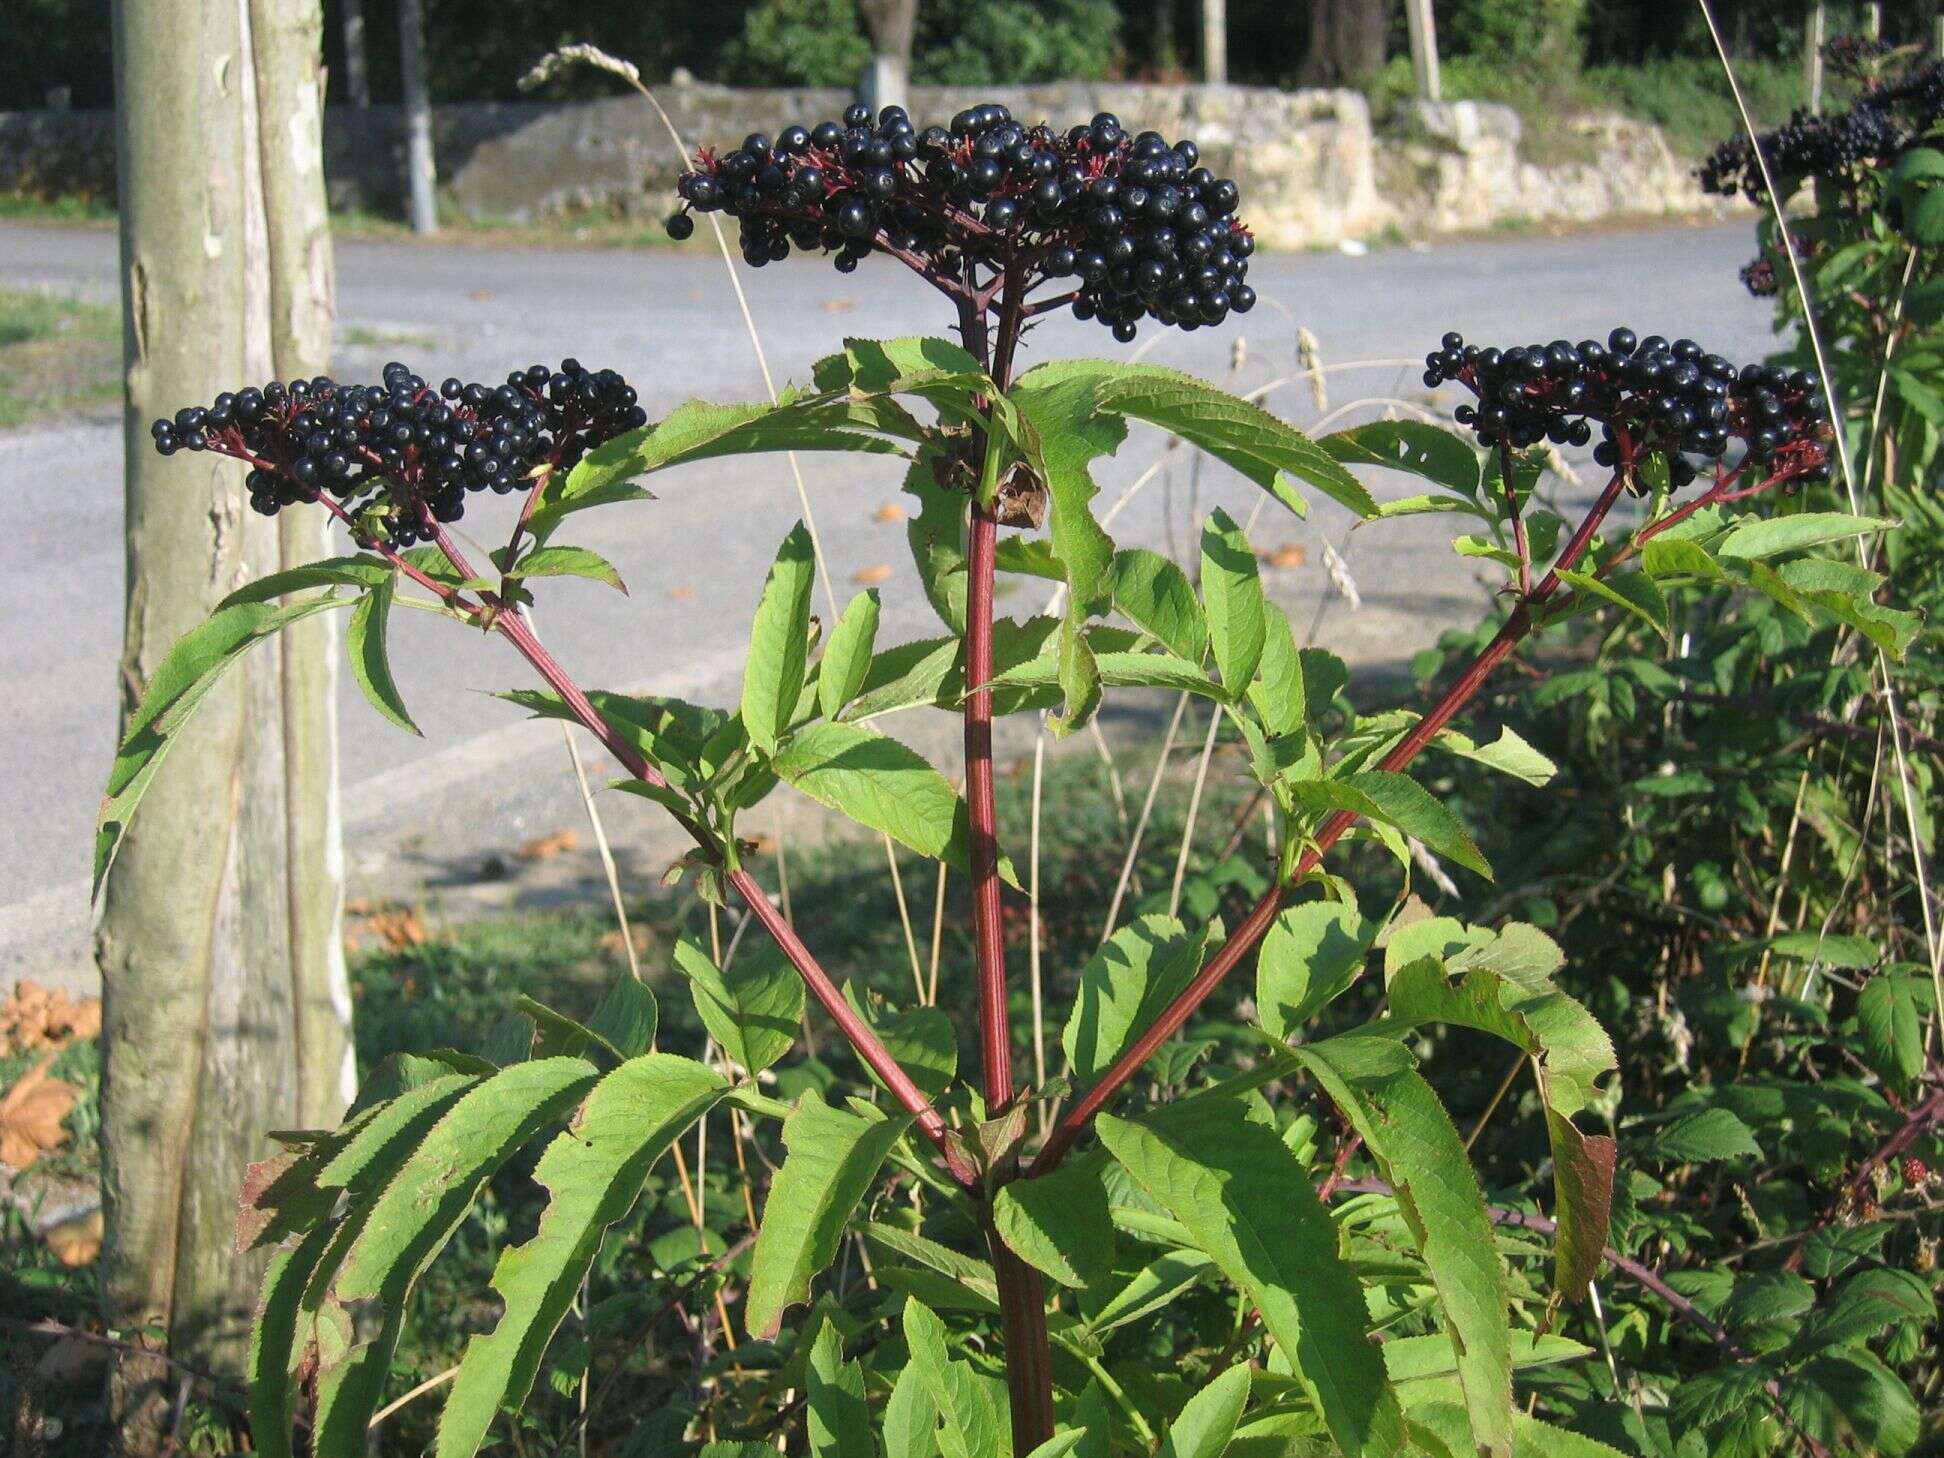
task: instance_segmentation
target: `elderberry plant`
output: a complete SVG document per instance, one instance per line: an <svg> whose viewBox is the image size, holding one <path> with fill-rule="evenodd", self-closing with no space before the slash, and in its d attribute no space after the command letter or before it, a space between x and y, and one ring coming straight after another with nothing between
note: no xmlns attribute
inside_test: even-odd
<svg viewBox="0 0 1944 1458"><path fill-rule="evenodd" d="M349 606L360 682L387 716L406 719L384 652L384 615L406 601L507 640L540 678L513 702L584 728L696 842L686 866L705 898L744 905L770 951L723 962L687 941L671 957L722 1057L714 1066L655 1048L656 999L629 979L585 1022L527 1003L517 1033L482 1052L394 1059L374 1072L340 1129L291 1135L245 1190L243 1243L273 1251L251 1360L255 1448L287 1454L300 1416L316 1454L360 1453L416 1284L494 1174L535 1141L550 1202L531 1237L501 1254L496 1324L470 1340L442 1411L437 1452L469 1455L525 1400L604 1238L680 1135L722 1107L774 1165L760 1218L685 1288L738 1345L712 1365L711 1432L852 1458L1039 1458L1161 1451L1215 1458L1235 1444L1351 1455L1589 1454L1529 1370L1591 1351L1550 1333L1554 1301L1582 1301L1606 1257L1616 1182L1612 1040L1556 979L1565 953L1533 925L1464 926L1402 897L1382 905L1325 860L1342 841L1491 874L1468 827L1408 771L1428 750L1544 784L1553 767L1517 734L1473 738L1457 717L1535 631L1613 604L1664 629L1672 596L1741 586L1866 630L1896 650L1910 625L1802 549L1867 529L1851 518L1763 517L1748 507L1821 473L1832 445L1811 381L1616 332L1606 344L1475 351L1450 335L1427 368L1474 391L1462 433L1384 420L1313 440L1255 404L1168 368L1096 359L1014 368L1032 318L1051 309L1195 327L1248 306L1234 187L1202 172L1193 144L1127 135L1110 115L1062 133L983 106L921 133L897 110L754 138L682 179L687 206L737 215L752 265L797 246L898 259L951 300L958 336L848 341L773 403L685 405L651 426L621 381L568 367L434 392L401 365L378 387L265 388L158 427L158 444L241 456L266 504L314 503L344 520L361 550L250 584L182 642L153 680L115 764L97 843L100 875L163 756L216 676L252 645L297 618ZM880 647L878 594L861 592L827 631L810 615L814 555L803 525L787 535L756 601L740 701L727 709L585 690L537 640L525 610L538 576L613 570L555 535L587 509L650 500L638 479L723 455L786 450L874 453L906 462L914 556L943 635ZM1062 1038L1068 1073L1036 1086L1018 1077L1003 901L1017 874L997 831L992 718L1038 712L1069 733L1098 713L1107 690L1164 689L1206 701L1239 739L1279 828L1264 891L1235 925L1150 914L1116 929L1081 969ZM1198 583L1159 553L1115 546L1095 505L1094 471L1139 422L1175 434L1299 513L1311 488L1369 521L1433 510L1479 523L1459 549L1504 568L1510 611L1425 711L1361 712L1333 655L1300 645L1240 527L1219 510L1204 525ZM970 879L972 983L902 1010L838 985L755 877L738 819L784 786ZM1548 1213L1492 1205L1417 1054L1428 1029L1456 1026L1505 1040L1529 1063L1553 1177ZM833 1103L817 1085L784 1103L764 1080L794 1048L808 998L872 1076ZM1254 977L1245 1044L1190 1080L1170 1043L1244 962ZM1575 523L1536 506L1537 441L1587 442L1599 423L1608 480ZM447 528L468 489L525 492L515 533L483 577ZM962 721L964 791L877 723L927 709ZM1021 622L994 618L998 574L1056 580L1061 610ZM1360 981L1381 1012L1344 1033L1306 1040L1320 1015ZM1415 476L1427 491L1380 505L1353 466ZM1199 1314L1165 1355L1155 1349L1170 1297ZM849 1241L870 1253L868 1284L829 1275ZM1542 1231L1555 1269L1544 1290L1525 1271ZM1127 1366L1160 1357L1175 1386L1133 1381ZM653 1433L692 1447L687 1412ZM960 1074L959 1031L977 1041L976 1071Z"/></svg>

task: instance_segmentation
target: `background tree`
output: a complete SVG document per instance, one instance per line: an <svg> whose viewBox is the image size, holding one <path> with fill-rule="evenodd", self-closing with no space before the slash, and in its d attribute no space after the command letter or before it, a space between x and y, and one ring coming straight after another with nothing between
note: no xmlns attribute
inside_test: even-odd
<svg viewBox="0 0 1944 1458"><path fill-rule="evenodd" d="M1353 84L1381 68L1386 57L1391 8L1385 0L1310 0L1308 46L1298 77L1304 85L1337 86Z"/></svg>
<svg viewBox="0 0 1944 1458"><path fill-rule="evenodd" d="M330 640L313 636L271 644L209 703L213 734L162 768L151 791L157 811L129 836L105 883L97 944L105 1001L102 1151L106 1229L101 1288L110 1323L159 1336L177 1356L226 1373L240 1369L261 1268L233 1254L235 1192L269 1129L331 1122L342 1109L349 1076L349 998L342 957ZM168 647L234 587L268 569L316 558L324 542L314 523L280 526L247 512L237 467L195 454L164 461L149 447L147 421L186 398L209 398L230 379L320 369L328 344L332 277L319 144L321 14L314 0L120 0L113 10L126 378L127 617L122 675L125 708L132 708ZM118 1369L111 1394L121 1447L131 1452L160 1448L174 1386L158 1363L135 1358Z"/></svg>

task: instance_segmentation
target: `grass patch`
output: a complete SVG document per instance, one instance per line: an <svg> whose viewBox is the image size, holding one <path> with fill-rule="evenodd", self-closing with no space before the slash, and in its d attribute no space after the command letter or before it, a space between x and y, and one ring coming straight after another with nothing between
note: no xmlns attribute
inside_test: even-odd
<svg viewBox="0 0 1944 1458"><path fill-rule="evenodd" d="M120 391L121 331L119 312L115 307L38 292L0 289L0 429L16 427L43 418L106 408L116 400Z"/></svg>

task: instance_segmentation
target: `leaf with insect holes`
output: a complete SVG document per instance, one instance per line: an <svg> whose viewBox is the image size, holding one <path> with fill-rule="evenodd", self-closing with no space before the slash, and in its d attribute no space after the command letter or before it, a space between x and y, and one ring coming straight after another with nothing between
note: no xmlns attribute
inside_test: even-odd
<svg viewBox="0 0 1944 1458"><path fill-rule="evenodd" d="M347 633L347 654L355 678L368 701L388 720L415 735L420 734L403 703L390 668L387 645L389 615L395 596L395 577L385 579L366 593L352 613Z"/></svg>
<svg viewBox="0 0 1944 1458"><path fill-rule="evenodd" d="M383 1391L413 1292L420 1277L457 1229L488 1179L536 1133L575 1107L598 1079L598 1071L580 1058L548 1058L519 1063L492 1075L463 1096L421 1140L390 1183L369 1203L328 1293L329 1309L320 1319L344 1319L368 1302L373 1318L320 1363L314 1435L319 1452L353 1451L358 1446Z"/></svg>
<svg viewBox="0 0 1944 1458"><path fill-rule="evenodd" d="M1260 944L1257 971L1257 1018L1264 1032L1279 1042L1299 1036L1308 1020L1348 988L1360 974L1378 928L1364 918L1355 907L1332 901L1316 901L1286 909L1279 914Z"/></svg>
<svg viewBox="0 0 1944 1458"><path fill-rule="evenodd" d="M1480 456L1466 440L1452 432L1424 422L1377 420L1319 438L1315 444L1341 464L1377 466L1410 474L1469 498L1477 496L1480 483Z"/></svg>
<svg viewBox="0 0 1944 1458"><path fill-rule="evenodd" d="M1513 1445L1512 1356L1506 1282L1484 1197L1465 1147L1442 1102L1420 1074L1408 1050L1392 1037L1357 1032L1294 1048L1291 1056L1310 1073L1362 1139L1389 1182L1436 1291L1469 1417L1475 1451L1490 1458L1511 1458Z"/></svg>
<svg viewBox="0 0 1944 1458"><path fill-rule="evenodd" d="M969 865L969 818L964 801L938 771L905 744L849 723L811 722L790 736L772 761L778 776L814 800L871 829L879 831L920 854L965 871ZM1001 873L1009 884L1018 884L1010 863L1002 859Z"/></svg>
<svg viewBox="0 0 1944 1458"><path fill-rule="evenodd" d="M1158 1110L1137 1123L1101 1114L1097 1131L1113 1158L1177 1221L1262 1315L1264 1325L1322 1416L1339 1451L1354 1458L1389 1458L1405 1449L1403 1416L1370 1330L1363 1290L1344 1257L1337 1227L1318 1199L1306 1169L1273 1129L1251 1120L1247 1104L1233 1098L1204 1093Z"/></svg>
<svg viewBox="0 0 1944 1458"><path fill-rule="evenodd" d="M765 583L752 624L741 698L742 719L752 744L773 755L793 720L802 691L807 654L811 592L816 570L812 542L805 526L800 520L784 538Z"/></svg>
<svg viewBox="0 0 1944 1458"><path fill-rule="evenodd" d="M1114 555L1109 574L1109 593L1115 608L1174 654L1191 664L1199 664L1207 647L1207 623L1191 583L1179 566L1159 553L1139 548L1119 551Z"/></svg>
<svg viewBox="0 0 1944 1458"><path fill-rule="evenodd" d="M757 1233L746 1300L746 1323L750 1335L763 1340L775 1336L786 1309L807 1299L810 1283L834 1258L843 1230L890 1150L910 1122L909 1116L874 1121L855 1113L831 1108L813 1091L804 1095L783 1125L785 1159L772 1182Z"/></svg>
<svg viewBox="0 0 1944 1458"><path fill-rule="evenodd" d="M1224 511L1212 511L1203 529L1201 585L1214 660L1230 700L1239 700L1253 679L1264 649L1266 608L1256 558L1240 528Z"/></svg>
<svg viewBox="0 0 1944 1458"><path fill-rule="evenodd" d="M880 615L879 595L874 589L855 595L831 633L818 667L817 688L819 707L826 718L835 719L846 705L857 696L870 670Z"/></svg>
<svg viewBox="0 0 1944 1458"><path fill-rule="evenodd" d="M1289 787L1296 801L1314 812L1346 811L1396 828L1418 840L1435 853L1457 862L1490 879L1493 871L1457 816L1410 777L1392 771L1367 770L1332 779L1297 781Z"/></svg>
<svg viewBox="0 0 1944 1458"><path fill-rule="evenodd" d="M572 1130L555 1137L535 1168L533 1177L551 1196L532 1240L502 1251L491 1280L504 1305L493 1331L470 1338L439 1422L437 1458L467 1458L478 1450L501 1408L521 1408L547 1347L572 1303L609 1227L629 1213L652 1166L675 1140L722 1097L728 1086L717 1073L691 1060L668 1054L650 1054L624 1063L596 1084Z"/></svg>
<svg viewBox="0 0 1944 1458"><path fill-rule="evenodd" d="M1002 1186L994 1200L993 1217L1002 1240L1016 1254L1064 1286L1096 1289L1112 1275L1115 1239L1107 1194L1097 1169L1077 1160L1029 1180L1015 1180Z"/></svg>
<svg viewBox="0 0 1944 1458"><path fill-rule="evenodd" d="M288 626L322 611L350 606L363 600L325 594L283 603L240 601L220 609L176 641L148 681L139 705L129 719L110 774L98 818L93 863L93 894L97 894L153 777L179 733L220 679L246 652Z"/></svg>
<svg viewBox="0 0 1944 1458"><path fill-rule="evenodd" d="M673 955L676 967L689 981L695 1005L706 1029L730 1059L753 1078L774 1064L794 1043L803 1018L804 985L780 950L770 943L753 946L734 958L727 969L720 969L703 949L684 936L676 941Z"/></svg>

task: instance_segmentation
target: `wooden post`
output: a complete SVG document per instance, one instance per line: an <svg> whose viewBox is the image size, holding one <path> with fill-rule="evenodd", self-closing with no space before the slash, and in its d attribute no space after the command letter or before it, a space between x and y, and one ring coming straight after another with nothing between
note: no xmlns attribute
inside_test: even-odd
<svg viewBox="0 0 1944 1458"><path fill-rule="evenodd" d="M408 216L414 232L425 236L436 232L438 227L435 194L435 166L425 50L422 0L398 0L402 86L407 125Z"/></svg>
<svg viewBox="0 0 1944 1458"><path fill-rule="evenodd" d="M1431 0L1406 0L1406 17L1410 51L1419 99L1435 103L1441 101L1441 81L1434 15Z"/></svg>
<svg viewBox="0 0 1944 1458"><path fill-rule="evenodd" d="M362 0L341 0L346 92L353 106L365 110L371 104L364 16Z"/></svg>
<svg viewBox="0 0 1944 1458"><path fill-rule="evenodd" d="M917 15L917 0L860 0L860 10L873 47L873 55L859 84L860 98L876 113L889 106L905 106L908 101L909 72Z"/></svg>
<svg viewBox="0 0 1944 1458"><path fill-rule="evenodd" d="M342 1082L345 1010L339 1009L326 1096L306 1104L295 1059L299 967L328 966L338 942L335 825L326 808L292 801L291 786L315 784L320 725L293 718L293 705L330 720L331 706L284 686L309 680L311 657L300 639L262 645L206 699L195 726L161 766L105 884L95 946L104 988L102 1163L106 1228L100 1283L109 1326L126 1332L160 1329L174 1357L236 1378L242 1371L263 1262L235 1255L236 1195L247 1164L270 1154L267 1130L335 1116ZM126 632L120 679L126 713L173 643L234 587L284 561L278 526L244 506L241 468L211 454L156 455L147 422L263 375L275 355L271 300L296 301L328 283L328 253L304 247L315 266L273 284L270 201L293 196L292 175L309 177L321 216L321 159L292 157L295 145L315 147L320 19L314 0L117 0L113 10L125 369ZM177 1375L150 1357L120 1359L108 1390L117 1451L166 1450ZM309 82L309 119L259 113L258 40L272 107ZM309 66L285 67L286 47L302 41ZM272 34L255 35L254 10L278 17Z"/></svg>
<svg viewBox="0 0 1944 1458"><path fill-rule="evenodd" d="M1203 81L1208 84L1225 84L1228 79L1226 0L1202 0L1203 38L1202 50L1203 70Z"/></svg>
<svg viewBox="0 0 1944 1458"><path fill-rule="evenodd" d="M1825 39L1826 11L1823 0L1816 0L1808 12L1805 29L1804 51L1805 83L1809 110L1814 114L1822 111L1824 68L1822 51Z"/></svg>

